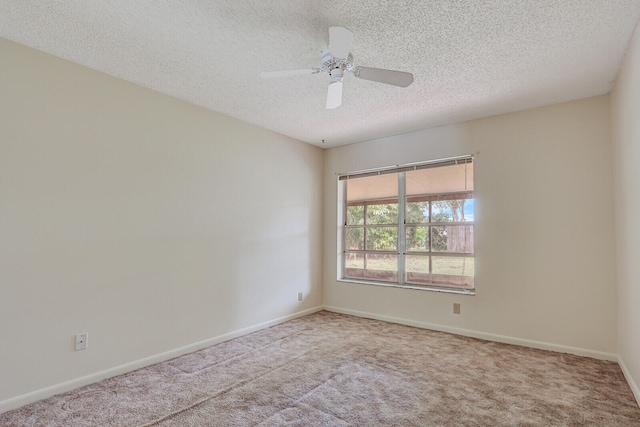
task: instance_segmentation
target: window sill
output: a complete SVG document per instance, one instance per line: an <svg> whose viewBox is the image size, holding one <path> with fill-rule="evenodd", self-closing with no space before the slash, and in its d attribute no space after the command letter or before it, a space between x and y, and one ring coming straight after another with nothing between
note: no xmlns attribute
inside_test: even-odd
<svg viewBox="0 0 640 427"><path fill-rule="evenodd" d="M371 281L365 281L353 279L346 279L337 279L338 282L360 284L395 288L416 290L425 291L430 291L434 292L458 294L465 295L470 295L475 296L475 289L465 289L445 288L433 286L404 285Z"/></svg>

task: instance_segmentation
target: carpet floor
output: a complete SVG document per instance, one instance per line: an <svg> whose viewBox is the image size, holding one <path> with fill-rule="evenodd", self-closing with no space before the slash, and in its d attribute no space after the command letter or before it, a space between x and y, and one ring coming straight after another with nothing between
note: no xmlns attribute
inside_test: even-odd
<svg viewBox="0 0 640 427"><path fill-rule="evenodd" d="M463 337L449 334L322 311L170 360L39 401L0 415L0 426L101 426L181 426L553 426L640 426L640 410L617 363Z"/></svg>

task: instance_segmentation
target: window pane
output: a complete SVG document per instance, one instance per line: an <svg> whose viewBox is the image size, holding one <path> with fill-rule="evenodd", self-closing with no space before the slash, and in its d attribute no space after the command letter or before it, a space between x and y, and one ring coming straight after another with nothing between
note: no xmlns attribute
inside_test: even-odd
<svg viewBox="0 0 640 427"><path fill-rule="evenodd" d="M425 255L406 255L406 272L414 272L429 273L429 256Z"/></svg>
<svg viewBox="0 0 640 427"><path fill-rule="evenodd" d="M429 251L429 227L425 226L406 226L406 251Z"/></svg>
<svg viewBox="0 0 640 427"><path fill-rule="evenodd" d="M407 283L444 286L452 286L468 288L473 288L474 284L474 258L470 257L431 257L427 255L406 255L406 275L405 279ZM429 273L429 261L430 257L432 273Z"/></svg>
<svg viewBox="0 0 640 427"><path fill-rule="evenodd" d="M475 219L474 213L475 211L475 200L472 198L468 199L466 199L464 205L464 221L468 221L473 222Z"/></svg>
<svg viewBox="0 0 640 427"><path fill-rule="evenodd" d="M388 281L397 281L397 267L398 259L397 255L377 254L366 254L366 268L364 272L365 277L370 279Z"/></svg>
<svg viewBox="0 0 640 427"><path fill-rule="evenodd" d="M449 226L432 226L432 252L439 252L462 253L474 253L474 240L473 233L474 227L470 225L468 226L462 226L453 225Z"/></svg>
<svg viewBox="0 0 640 427"><path fill-rule="evenodd" d="M429 273L429 256L415 255L407 255L405 259L405 265L406 275L405 280L408 282L422 284L431 284L431 276Z"/></svg>
<svg viewBox="0 0 640 427"><path fill-rule="evenodd" d="M364 254L358 253L347 252L345 255L345 265L347 273L347 276L353 277L356 273L350 270L360 270L364 269ZM360 277L363 275L361 273Z"/></svg>
<svg viewBox="0 0 640 427"><path fill-rule="evenodd" d="M364 205L359 206L347 206L347 225L364 225Z"/></svg>
<svg viewBox="0 0 640 427"><path fill-rule="evenodd" d="M447 234L449 227L445 226L431 226L431 247L433 252L446 252L447 250L448 238L448 234Z"/></svg>
<svg viewBox="0 0 640 427"><path fill-rule="evenodd" d="M405 215L406 219L406 223L425 223L429 222L429 202L406 202L406 211Z"/></svg>
<svg viewBox="0 0 640 427"><path fill-rule="evenodd" d="M432 280L435 285L456 286L474 288L474 257L434 257L432 259Z"/></svg>
<svg viewBox="0 0 640 427"><path fill-rule="evenodd" d="M365 263L365 255L358 253L347 253L345 255L345 276L351 278L370 279L384 281L397 281L397 255L375 254L367 254Z"/></svg>
<svg viewBox="0 0 640 427"><path fill-rule="evenodd" d="M359 228L346 228L345 231L346 242L346 246L345 250L349 251L352 250L364 250L364 228L357 227Z"/></svg>
<svg viewBox="0 0 640 427"><path fill-rule="evenodd" d="M432 207L432 222L452 222L473 221L473 210L474 202L472 198L467 200L463 199L461 200L442 200L433 202Z"/></svg>
<svg viewBox="0 0 640 427"><path fill-rule="evenodd" d="M396 203L374 204L367 205L367 224L392 224L397 225L398 221L398 206L397 201Z"/></svg>
<svg viewBox="0 0 640 427"><path fill-rule="evenodd" d="M397 227L369 227L367 230L367 239L366 250L374 250L397 251Z"/></svg>
<svg viewBox="0 0 640 427"><path fill-rule="evenodd" d="M442 257L434 256L432 259L432 274L465 276L474 276L474 257Z"/></svg>

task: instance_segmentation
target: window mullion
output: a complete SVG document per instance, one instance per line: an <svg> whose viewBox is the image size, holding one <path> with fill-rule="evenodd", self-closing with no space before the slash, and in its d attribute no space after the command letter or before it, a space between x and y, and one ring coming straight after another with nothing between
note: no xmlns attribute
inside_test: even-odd
<svg viewBox="0 0 640 427"><path fill-rule="evenodd" d="M433 245L432 241L433 235L432 222L433 224L433 201L428 201L429 211L428 216L429 222L428 232L429 246L429 258L428 256L429 264L429 275L433 275L433 266L432 259Z"/></svg>
<svg viewBox="0 0 640 427"><path fill-rule="evenodd" d="M347 219L348 205L347 188L346 181L344 181L341 188L343 193L342 206L342 218L340 219L342 226L341 240L342 244L342 260L341 271L340 273L342 278L346 278L346 248L347 250L346 241Z"/></svg>
<svg viewBox="0 0 640 427"><path fill-rule="evenodd" d="M405 279L406 263L405 264L406 246L405 220L406 216L405 214L406 198L406 173L401 171L398 175L398 282L401 286L405 283Z"/></svg>
<svg viewBox="0 0 640 427"><path fill-rule="evenodd" d="M368 205L365 201L363 208L363 248L365 252L364 251L363 258L363 267L366 272L367 269L367 248L368 250L367 243L367 222L367 209Z"/></svg>

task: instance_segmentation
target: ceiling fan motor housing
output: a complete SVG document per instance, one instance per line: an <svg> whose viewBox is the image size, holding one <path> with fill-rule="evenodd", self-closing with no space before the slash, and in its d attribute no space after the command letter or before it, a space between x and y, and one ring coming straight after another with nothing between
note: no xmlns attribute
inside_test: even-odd
<svg viewBox="0 0 640 427"><path fill-rule="evenodd" d="M330 84L333 83L337 82L342 80L344 73L343 69L339 68L333 68L330 72Z"/></svg>
<svg viewBox="0 0 640 427"><path fill-rule="evenodd" d="M322 61L321 70L330 74L333 81L334 73L339 73L341 79L344 74L344 70L351 71L354 67L353 61L353 57L350 53L346 59L334 58L331 54L329 50L328 50L323 53L322 57Z"/></svg>

